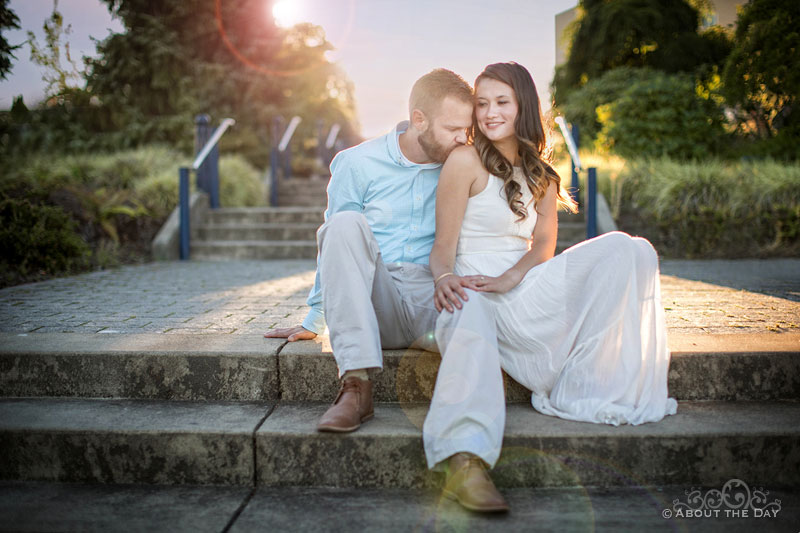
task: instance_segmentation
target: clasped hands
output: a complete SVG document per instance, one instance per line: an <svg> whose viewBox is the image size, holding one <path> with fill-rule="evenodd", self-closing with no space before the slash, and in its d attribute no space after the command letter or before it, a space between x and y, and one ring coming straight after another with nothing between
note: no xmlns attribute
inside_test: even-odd
<svg viewBox="0 0 800 533"><path fill-rule="evenodd" d="M523 277L518 271L512 268L507 271L500 276L496 277L479 275L461 276L450 274L443 276L435 283L434 303L438 312L447 309L450 313L454 313L454 308L462 309L462 301L468 301L468 296L465 289L469 289L480 292L506 293L518 285Z"/></svg>
<svg viewBox="0 0 800 533"><path fill-rule="evenodd" d="M467 276L458 276L454 274L449 274L441 277L435 284L434 303L438 312L447 309L450 313L454 313L454 308L462 309L462 301L468 301L468 295L464 289L468 288L477 292L484 292L505 293L517 286L524 277L514 269L510 269L503 274L497 277L477 275ZM263 336L267 338L285 338L290 342L313 339L318 335L300 326L289 328L272 329Z"/></svg>

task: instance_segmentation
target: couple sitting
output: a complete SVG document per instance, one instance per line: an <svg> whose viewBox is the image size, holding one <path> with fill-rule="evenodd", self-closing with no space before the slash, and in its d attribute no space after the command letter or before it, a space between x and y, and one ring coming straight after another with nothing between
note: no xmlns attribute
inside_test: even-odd
<svg viewBox="0 0 800 533"><path fill-rule="evenodd" d="M313 338L327 327L342 382L338 396L318 424L319 431L350 432L373 415L372 388L366 369L382 367L382 350L415 346L442 353L432 402L422 429L428 468L448 471L444 494L477 511L505 511L509 508L485 471L499 459L505 422L505 402L501 370L532 391L532 404L539 412L572 420L613 424L642 424L676 412L676 402L667 395L668 352L665 321L660 301L658 257L649 242L617 231L580 243L555 257L558 206L575 209L554 171L542 158L546 143L536 88L528 70L515 63L490 64L477 78L474 92L464 80L448 70L437 69L417 80L410 96L410 119L388 134L339 153L332 163L325 222L318 232L319 253L316 280L308 300L311 309L302 327L274 330L265 335L294 341Z"/></svg>

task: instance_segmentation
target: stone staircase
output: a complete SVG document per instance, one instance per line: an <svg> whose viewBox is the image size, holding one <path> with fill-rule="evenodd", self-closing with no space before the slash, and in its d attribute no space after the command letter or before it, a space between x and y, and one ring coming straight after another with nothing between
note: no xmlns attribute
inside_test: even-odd
<svg viewBox="0 0 800 533"><path fill-rule="evenodd" d="M255 260L278 259L313 259L317 256L316 231L323 222L323 213L327 202L326 193L328 178L313 177L284 180L279 181L278 207L244 208L223 208L205 211L202 223L192 226L191 249L190 255L193 259L206 260L247 259ZM557 253L585 239L585 224L583 214L573 215L561 212L559 216L559 234L557 246Z"/></svg>
<svg viewBox="0 0 800 533"><path fill-rule="evenodd" d="M27 336L0 334L0 479L117 484L212 485L239 487L436 488L442 480L426 469L420 433L438 367L439 355L413 350L385 351L385 371L375 374L376 417L355 433L344 435L316 433L314 425L336 393L336 368L324 339L289 344L252 335L90 335L45 333ZM680 401L678 414L655 424L615 427L573 422L540 415L529 406L527 390L507 378L508 413L503 453L493 475L499 487L607 487L671 485L720 487L733 477L771 490L800 484L800 348L797 335L671 336L673 355L669 376L670 393Z"/></svg>
<svg viewBox="0 0 800 533"><path fill-rule="evenodd" d="M323 221L324 206L296 206L249 208L223 208L206 211L203 223L192 227L191 258L203 260L245 259L313 259L317 256L316 231ZM582 214L574 215L561 212L559 216L559 234L557 246L557 253L585 239L585 227Z"/></svg>

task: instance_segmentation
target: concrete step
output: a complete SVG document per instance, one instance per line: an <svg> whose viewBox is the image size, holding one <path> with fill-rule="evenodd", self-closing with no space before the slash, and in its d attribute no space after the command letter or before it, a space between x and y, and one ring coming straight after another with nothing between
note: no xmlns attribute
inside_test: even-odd
<svg viewBox="0 0 800 533"><path fill-rule="evenodd" d="M206 226L206 230L219 239L192 239L190 246L190 255L192 259L203 260L255 260L278 259L315 259L317 255L317 244L314 237L307 240L262 240L258 238L259 234L264 234L265 230L254 229L238 230L232 229L228 226ZM266 229L272 235L283 233L288 234L305 232L305 236L309 237L316 236L307 229L302 230L288 229ZM581 241L567 241L558 239L556 249L556 255Z"/></svg>
<svg viewBox="0 0 800 533"><path fill-rule="evenodd" d="M272 241L250 240L217 240L213 241L192 241L190 254L192 259L207 260L247 260L270 259L312 259L317 257L317 245L315 240L297 241L286 241L276 240Z"/></svg>
<svg viewBox="0 0 800 533"><path fill-rule="evenodd" d="M318 224L310 223L295 223L291 224L268 223L264 224L241 224L219 225L206 225L196 226L192 238L193 242L202 241L211 241L232 240L275 241L283 240L292 241L315 241Z"/></svg>
<svg viewBox="0 0 800 533"><path fill-rule="evenodd" d="M243 486L212 486L178 485L168 486L85 483L30 482L6 481L0 483L0 531L48 532L145 533L163 532L174 533L220 533L249 498L252 488Z"/></svg>
<svg viewBox="0 0 800 533"><path fill-rule="evenodd" d="M245 207L235 208L222 208L207 211L206 224L231 224L254 223L313 223L322 224L325 202L319 206L254 207L250 208ZM584 219L582 214L574 215L561 211L558 215L559 227L572 227L576 228L578 224L584 225Z"/></svg>
<svg viewBox="0 0 800 533"><path fill-rule="evenodd" d="M68 334L64 333L41 333L29 335L0 334L0 397L38 397L49 396L178 400L243 401L273 400L327 402L334 398L338 389L337 368L326 337L292 343L277 339L265 339L259 335ZM672 354L669 376L669 394L680 400L800 400L800 335L709 335L672 335L669 340ZM411 403L428 401L431 397L440 359L438 354L410 349L383 351L384 370L372 374L376 401ZM506 400L510 403L528 403L531 395L527 389L507 377Z"/></svg>
<svg viewBox="0 0 800 533"><path fill-rule="evenodd" d="M561 241L576 243L586 239L586 231L585 224L581 222L565 222L559 223L558 230L558 240Z"/></svg>
<svg viewBox="0 0 800 533"><path fill-rule="evenodd" d="M293 206L319 207L323 212L327 205L327 196L300 194L279 193L278 205L286 207Z"/></svg>
<svg viewBox="0 0 800 533"><path fill-rule="evenodd" d="M301 223L322 225L324 208L314 207L270 207L244 208L230 208L208 209L206 216L205 225L253 224L276 223L285 224L294 224Z"/></svg>
<svg viewBox="0 0 800 533"><path fill-rule="evenodd" d="M669 394L679 400L747 400L800 399L800 335L683 335L670 335L669 344L672 354L668 379ZM335 397L338 386L336 365L327 337L318 340L288 343L279 352L279 370L281 376L292 376L291 380L280 379L281 399L292 401L327 401ZM438 354L410 349L383 351L384 369L373 374L376 398L380 401L418 402L431 400L440 358ZM529 403L530 391L505 375L507 403Z"/></svg>
<svg viewBox="0 0 800 533"><path fill-rule="evenodd" d="M316 423L329 404L279 403L273 411L268 403L245 404L48 398L48 399L0 399L0 479L119 483L228 485L299 486L436 488L441 479L426 469L420 429L427 411L427 405L386 403L376 405L376 416L351 435L317 433ZM675 484L722 484L733 478L772 488L791 487L800 483L800 403L794 402L682 402L678 414L652 424L619 427L573 422L537 414L530 405L508 405L503 452L492 476L500 487L609 486Z"/></svg>
<svg viewBox="0 0 800 533"><path fill-rule="evenodd" d="M673 500L686 502L686 486L677 485L598 488L524 488L504 489L503 493L512 509L505 517L470 513L441 495L440 491L420 489L356 489L301 487L260 487L251 495L249 488L240 487L111 485L34 482L0 482L0 522L20 531L59 531L64 530L101 532L162 531L171 533L283 531L399 531L530 532L534 523L536 530L566 533L594 531L615 533L689 531L736 533L752 531L755 522L768 531L796 531L794 525L800 522L800 489L777 490L768 486L767 503L780 502L777 517L756 519L751 509L748 517L732 516L736 503L721 506L718 515L710 518L664 518L663 511L673 509Z"/></svg>
<svg viewBox="0 0 800 533"><path fill-rule="evenodd" d="M569 240L563 240L560 238L557 240L555 254L559 254L568 248L577 244L584 239L573 240L575 241Z"/></svg>
<svg viewBox="0 0 800 533"><path fill-rule="evenodd" d="M327 188L329 179L313 179L292 178L292 179L279 181L278 190L278 206L318 206L324 209L327 204Z"/></svg>
<svg viewBox="0 0 800 533"><path fill-rule="evenodd" d="M0 479L119 483L230 485L252 485L255 460L253 453L253 432L269 413L271 405L266 403L228 403L39 398L35 399L0 399L0 452L4 458L0 465Z"/></svg>
<svg viewBox="0 0 800 533"><path fill-rule="evenodd" d="M330 181L330 175L323 177L318 176L316 177L304 178L296 177L288 179L278 179L278 185L279 189L284 190L295 190L300 191L302 190L325 191Z"/></svg>
<svg viewBox="0 0 800 533"><path fill-rule="evenodd" d="M584 211L574 214L562 210L558 210L558 215L559 227L564 224L568 223L577 224L581 224L585 226L585 220Z"/></svg>
<svg viewBox="0 0 800 533"><path fill-rule="evenodd" d="M22 397L67 397L223 401L247 401L276 400L280 394L276 353L286 341L251 335L235 335L95 334L44 333L35 335L0 334L0 395Z"/></svg>
<svg viewBox="0 0 800 533"><path fill-rule="evenodd" d="M684 402L679 405L678 414L648 425L617 427L568 421L539 414L527 405L508 405L502 456L492 475L500 487L609 486L676 483L721 485L733 477L775 487L793 487L800 481L800 405L796 402L751 403L747 402ZM378 404L375 418L350 435L317 433L315 426L328 404L280 404L257 431L257 484L268 486L404 487L434 487L438 480L425 466L421 432L428 406L409 404Z"/></svg>

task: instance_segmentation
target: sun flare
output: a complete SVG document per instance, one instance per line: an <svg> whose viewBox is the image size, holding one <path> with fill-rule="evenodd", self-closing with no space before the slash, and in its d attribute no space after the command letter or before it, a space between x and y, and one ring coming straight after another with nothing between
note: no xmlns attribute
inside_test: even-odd
<svg viewBox="0 0 800 533"><path fill-rule="evenodd" d="M278 0L272 7L272 15L277 25L283 27L290 27L301 22L301 16L302 18L300 2L296 0Z"/></svg>

